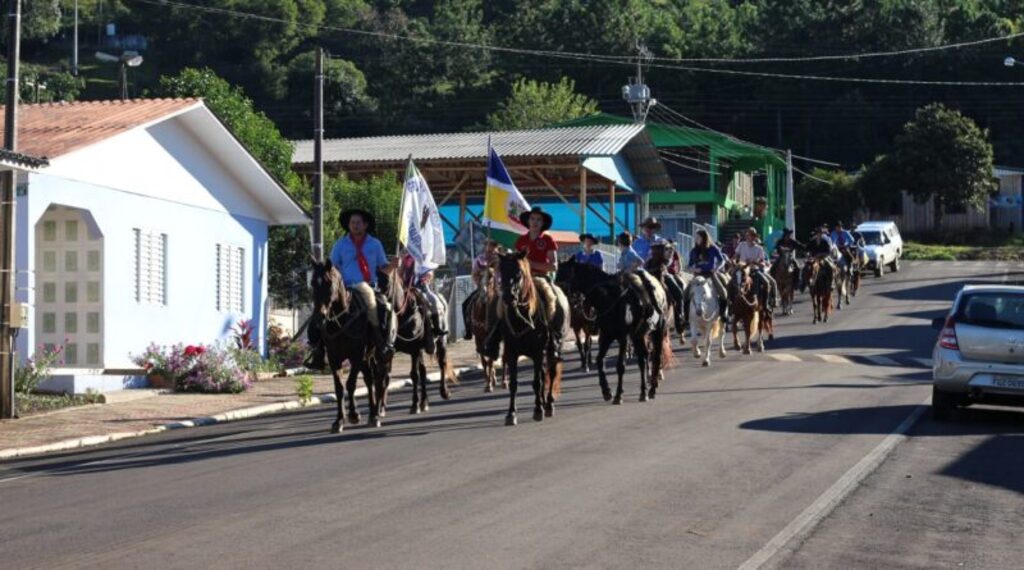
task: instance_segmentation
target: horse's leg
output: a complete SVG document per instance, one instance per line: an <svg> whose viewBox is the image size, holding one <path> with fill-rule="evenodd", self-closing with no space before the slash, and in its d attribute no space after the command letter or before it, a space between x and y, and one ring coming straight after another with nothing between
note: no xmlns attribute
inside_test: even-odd
<svg viewBox="0 0 1024 570"><path fill-rule="evenodd" d="M770 326L771 316L763 316L758 320L757 331L757 342L758 352L762 353L765 351L764 336L764 330Z"/></svg>
<svg viewBox="0 0 1024 570"><path fill-rule="evenodd" d="M650 370L650 352L648 348L647 335L643 335L637 341L637 356L638 366L640 373L640 394L639 401L643 402L648 399L647 391L648 387L648 381Z"/></svg>
<svg viewBox="0 0 1024 570"><path fill-rule="evenodd" d="M512 426L517 424L516 407L516 399L518 387L518 355L512 353L506 349L504 368L505 373L507 373L509 380L509 405L506 417L506 426Z"/></svg>
<svg viewBox="0 0 1024 570"><path fill-rule="evenodd" d="M346 382L347 399L348 403L347 410L349 424L360 424L361 418L356 405L355 398L356 385L358 380L358 376L363 366L363 361L362 357L350 359L350 370Z"/></svg>
<svg viewBox="0 0 1024 570"><path fill-rule="evenodd" d="M733 345L734 350L739 351L741 350L741 346L738 340L738 333L740 324L740 320L744 320L740 316L738 310L736 313L736 317L733 322L731 327L732 331L734 346Z"/></svg>
<svg viewBox="0 0 1024 570"><path fill-rule="evenodd" d="M617 384L616 392L612 403L616 405L621 405L623 392L623 382L625 370L626 353L627 348L630 344L627 337L619 340L619 354L616 362Z"/></svg>
<svg viewBox="0 0 1024 570"><path fill-rule="evenodd" d="M414 351L410 356L411 367L409 373L412 384L412 401L409 414L418 414L420 410L421 394L418 361L420 354L418 351Z"/></svg>
<svg viewBox="0 0 1024 570"><path fill-rule="evenodd" d="M589 373L593 366L592 351L592 336L589 330L584 331L585 336L584 341L584 349L586 357L586 362L587 364L586 369Z"/></svg>
<svg viewBox="0 0 1024 570"><path fill-rule="evenodd" d="M422 388L421 389L420 411L425 412L429 411L428 391L428 382L427 371L425 363L426 357L421 353L418 366L418 372ZM445 381L443 368L442 368L440 381L443 385Z"/></svg>
<svg viewBox="0 0 1024 570"><path fill-rule="evenodd" d="M720 338L719 357L723 359L727 357L725 345L725 333L723 329ZM709 353L710 351L710 344L709 346ZM708 356L710 360L710 353Z"/></svg>
<svg viewBox="0 0 1024 570"><path fill-rule="evenodd" d="M488 358L487 358L480 354L480 364L485 376L485 392L489 393L494 390L495 378L493 367Z"/></svg>
<svg viewBox="0 0 1024 570"><path fill-rule="evenodd" d="M666 364L664 357L665 353L663 349L666 343L670 342L670 333L667 321L665 321L662 326L657 329L655 334L652 338L652 375L648 392L648 397L653 400L656 396L657 389L664 377L664 371Z"/></svg>
<svg viewBox="0 0 1024 570"><path fill-rule="evenodd" d="M437 360L440 373L440 379L439 394L442 399L447 400L451 398L451 391L448 385L449 380L449 376L454 374L451 367L447 352L447 339L443 337L438 342L436 348ZM454 375L452 379L454 383Z"/></svg>
<svg viewBox="0 0 1024 570"><path fill-rule="evenodd" d="M596 365L598 373L599 383L604 401L610 401L613 397L607 379L604 367L606 356L612 341L611 334L603 333L599 336L598 343L598 349ZM620 354L621 352L621 344L620 346Z"/></svg>
<svg viewBox="0 0 1024 570"><path fill-rule="evenodd" d="M583 339L581 335L584 334L581 328L578 328L574 326L573 331L576 347L581 360L580 369L585 372L588 371L586 353Z"/></svg>
<svg viewBox="0 0 1024 570"><path fill-rule="evenodd" d="M337 406L337 416L335 422L331 425L330 433L338 433L343 430L344 416L344 391L339 373L340 363L335 363L329 350L328 352L327 359L331 370L334 387Z"/></svg>
<svg viewBox="0 0 1024 570"><path fill-rule="evenodd" d="M702 363L702 367L709 367L710 365L711 354L715 338L714 334L716 326L720 326L713 323L708 323L706 332L702 341L705 345L705 349ZM723 340L724 338L724 330L723 332Z"/></svg>
<svg viewBox="0 0 1024 570"><path fill-rule="evenodd" d="M547 387L550 383L551 379L547 377L547 372L545 369L545 350L542 348L539 354L533 354L533 386L535 397L535 407L533 415L533 419L538 422L543 420L544 416L543 407Z"/></svg>

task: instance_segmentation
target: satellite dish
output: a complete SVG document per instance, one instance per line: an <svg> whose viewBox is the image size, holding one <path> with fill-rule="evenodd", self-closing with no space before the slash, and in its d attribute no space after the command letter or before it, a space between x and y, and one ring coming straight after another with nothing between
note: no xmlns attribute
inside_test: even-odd
<svg viewBox="0 0 1024 570"><path fill-rule="evenodd" d="M111 54L110 54L104 52L96 51L95 56L98 60L106 62L119 62L120 58Z"/></svg>

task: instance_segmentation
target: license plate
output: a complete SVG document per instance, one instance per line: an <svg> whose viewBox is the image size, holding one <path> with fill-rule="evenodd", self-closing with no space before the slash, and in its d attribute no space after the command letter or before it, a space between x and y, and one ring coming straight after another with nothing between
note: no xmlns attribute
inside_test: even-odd
<svg viewBox="0 0 1024 570"><path fill-rule="evenodd" d="M1024 390L1024 377L1003 375L995 375L992 382L995 387L1015 389Z"/></svg>

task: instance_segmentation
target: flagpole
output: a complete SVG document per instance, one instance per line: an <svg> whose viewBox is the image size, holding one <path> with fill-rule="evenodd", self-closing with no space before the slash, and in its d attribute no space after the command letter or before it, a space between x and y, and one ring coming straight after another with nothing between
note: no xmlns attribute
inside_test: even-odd
<svg viewBox="0 0 1024 570"><path fill-rule="evenodd" d="M399 230L399 236L401 235L402 225L405 221L405 211L404 211L407 193L406 186L408 182L410 172L413 165L413 156L410 152L407 162L407 168L403 180L403 186L399 214L400 217L398 226ZM395 256L398 257L401 251L401 240L396 238L396 247Z"/></svg>
<svg viewBox="0 0 1024 570"><path fill-rule="evenodd" d="M487 141L487 155L486 164L487 171L485 171L485 190L484 194L485 198L484 202L484 217L487 222L487 240L491 240L491 230L492 222L487 216L488 207L487 204L487 172L489 169L492 153L492 144L491 137L489 134Z"/></svg>

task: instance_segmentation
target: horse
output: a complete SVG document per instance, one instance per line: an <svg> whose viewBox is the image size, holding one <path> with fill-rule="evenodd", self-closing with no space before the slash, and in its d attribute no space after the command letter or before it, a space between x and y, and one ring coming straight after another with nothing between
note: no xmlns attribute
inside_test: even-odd
<svg viewBox="0 0 1024 570"><path fill-rule="evenodd" d="M572 294L581 294L589 305L599 309L594 314L599 333L597 363L599 382L604 400L617 405L622 403L625 366L627 347L634 346L640 371L640 402L654 399L663 376L663 370L670 364L672 357L667 318L667 302L662 294L659 307L649 307L644 304L641 293L635 286L624 284L620 277L607 274L602 269L570 259L559 265L556 279ZM604 368L607 353L612 343L617 341L619 349L616 366L618 380L616 392L613 397ZM651 285L659 286L652 279Z"/></svg>
<svg viewBox="0 0 1024 570"><path fill-rule="evenodd" d="M788 248L784 248L780 250L779 256L772 267L772 276L775 280L779 289L779 293L781 301L781 309L783 315L789 315L793 314L793 307L795 298L796 282L796 275L792 268L794 251Z"/></svg>
<svg viewBox="0 0 1024 570"><path fill-rule="evenodd" d="M685 331L683 325L684 318L683 311L685 290L687 285L687 279L681 275L670 272L668 268L672 261L671 253L675 252L668 248L651 247L651 256L646 265L646 269L662 286L666 293L670 312L673 318L673 324L676 332L679 336L681 345L685 345Z"/></svg>
<svg viewBox="0 0 1024 570"><path fill-rule="evenodd" d="M362 372L367 389L370 414L370 424L380 427L387 385L387 369L391 364L369 339L366 311L353 310L352 294L346 290L339 273L328 258L322 262L313 259L311 279L314 317L320 320L320 339L324 344L329 367L332 374L337 404L337 417L331 427L331 433L338 433L343 430L344 416L344 391L348 391L348 421L357 425L361 420L355 404L355 393L357 377ZM339 374L345 360L349 362L350 369L344 390Z"/></svg>
<svg viewBox="0 0 1024 570"><path fill-rule="evenodd" d="M563 329L569 317L568 301L560 289L550 284L550 296L537 290L543 285L533 278L529 265L525 258L526 251L499 254L500 292L497 315L504 345L504 363L509 375L509 406L506 418L506 426L517 425L518 358L524 355L532 360L534 372L533 385L535 396L534 420L539 421L554 415L554 403L560 393L562 374L561 342Z"/></svg>
<svg viewBox="0 0 1024 570"><path fill-rule="evenodd" d="M835 277L835 291L837 299L836 306L837 310L842 310L844 303L847 305L851 304L851 292L853 288L853 256L848 256L844 251L838 264L838 273Z"/></svg>
<svg viewBox="0 0 1024 570"><path fill-rule="evenodd" d="M429 401L427 393L428 377L426 367L426 354L435 354L440 340L434 337L429 310L420 296L415 294L411 286L407 288L406 284L411 285L413 278L407 274L402 279L392 278L385 279L383 283L386 297L394 309L397 322L395 345L396 351L407 354L411 361L410 379L412 383L412 402L409 413L413 415L429 411ZM444 399L449 399L451 395L447 385L453 375L445 350L444 359L441 363L440 395ZM388 380L390 383L390 365L388 371ZM384 409L386 413L386 394Z"/></svg>
<svg viewBox="0 0 1024 570"><path fill-rule="evenodd" d="M832 309L832 298L835 276L831 264L824 260L816 258L807 262L804 267L805 281L809 286L814 314L812 324L819 322L827 322Z"/></svg>
<svg viewBox="0 0 1024 570"><path fill-rule="evenodd" d="M493 392L496 384L496 376L495 361L486 355L485 344L491 325L490 319L494 315L489 315L491 308L496 301L496 287L494 281L494 272L491 267L487 267L482 274L470 303L466 305L470 316L469 320L472 334L485 378L485 393ZM502 376L502 387L508 389L507 369L503 369Z"/></svg>
<svg viewBox="0 0 1024 570"><path fill-rule="evenodd" d="M580 355L582 372L589 372L593 363L591 351L592 345L592 337L599 333L596 320L596 312L593 306L589 304L581 293L568 294L570 305L570 327L574 335L576 347Z"/></svg>
<svg viewBox="0 0 1024 570"><path fill-rule="evenodd" d="M743 354L750 354L752 339L756 334L758 352L764 352L764 332L766 328L766 322L770 317L762 301L763 296L752 275L750 266L743 265L734 272L732 302L734 319L733 332L734 346L736 350L742 349L738 340L738 332L741 321L745 332L745 342L742 348Z"/></svg>
<svg viewBox="0 0 1024 570"><path fill-rule="evenodd" d="M721 317L721 310L719 306L719 299L710 278L697 275L691 283L691 290L692 298L690 311L691 335L694 339L693 350L694 357L699 359L703 356L702 367L710 367L711 348L716 338L720 338L719 358L726 358L725 339L725 332ZM703 354L701 348L702 341L704 345ZM697 340L699 334L701 340Z"/></svg>

